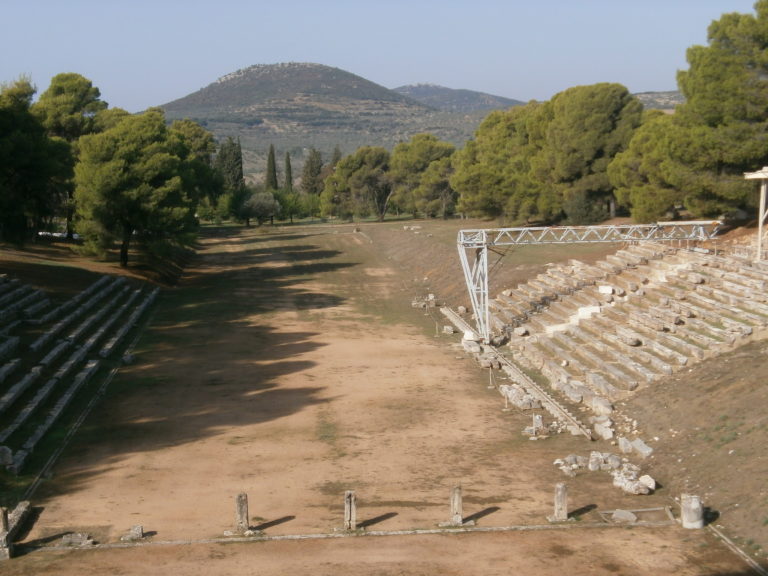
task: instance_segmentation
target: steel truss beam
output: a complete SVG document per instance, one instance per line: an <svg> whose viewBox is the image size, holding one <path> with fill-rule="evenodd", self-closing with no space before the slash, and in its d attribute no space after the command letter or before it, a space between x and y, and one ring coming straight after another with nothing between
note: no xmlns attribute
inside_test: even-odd
<svg viewBox="0 0 768 576"><path fill-rule="evenodd" d="M717 234L721 222L716 220L708 221L658 222L654 224L634 225L577 226L481 229L460 230L458 236L458 250L476 321L478 335L487 343L490 338L490 321L488 285L488 251L490 247L543 244L595 243L630 242L700 241L711 239ZM474 251L474 260L470 262L470 255Z"/></svg>

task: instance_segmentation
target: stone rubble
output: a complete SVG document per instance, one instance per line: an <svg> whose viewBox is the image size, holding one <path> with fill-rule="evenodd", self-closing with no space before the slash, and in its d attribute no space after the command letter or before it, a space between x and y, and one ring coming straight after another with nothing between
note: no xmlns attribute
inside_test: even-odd
<svg viewBox="0 0 768 576"><path fill-rule="evenodd" d="M626 459L612 453L606 452L592 451L588 457L572 454L561 459L557 459L552 463L568 476L574 477L577 471L583 469L594 472L601 471L608 471L613 478L613 485L629 494L638 495L648 495L656 489L656 482L651 476L642 474L640 467L631 463Z"/></svg>

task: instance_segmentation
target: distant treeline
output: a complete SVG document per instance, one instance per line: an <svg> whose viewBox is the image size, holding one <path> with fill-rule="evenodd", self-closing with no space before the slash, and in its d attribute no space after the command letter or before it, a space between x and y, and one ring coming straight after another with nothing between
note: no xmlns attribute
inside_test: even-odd
<svg viewBox="0 0 768 576"><path fill-rule="evenodd" d="M132 245L162 255L170 246L190 242L200 219L234 219L244 222L302 218L383 218L392 213L444 218L459 214L496 219L504 224L549 223L593 224L620 213L642 222L675 217L680 211L693 218L709 218L731 213L755 212L755 186L742 176L768 162L768 0L757 1L754 15L726 14L709 26L707 46L693 46L687 50L688 70L678 72L678 87L685 100L670 114L647 109L620 84L604 83L567 89L546 102L535 102L487 114L472 139L459 148L425 132L398 144L390 151L379 145L364 146L343 158L338 147L326 162L313 147L307 152L299 178L292 175L290 154L286 152L279 175L274 149L270 144L265 177L259 185L245 184L240 141L230 138L218 143L210 132L190 119L168 123L161 109L153 108L135 115L108 106L90 80L74 73L59 74L34 103L35 88L26 77L0 87L0 240L22 243L42 231L63 231L81 236L85 250L104 255L119 246L121 264L127 264Z"/></svg>

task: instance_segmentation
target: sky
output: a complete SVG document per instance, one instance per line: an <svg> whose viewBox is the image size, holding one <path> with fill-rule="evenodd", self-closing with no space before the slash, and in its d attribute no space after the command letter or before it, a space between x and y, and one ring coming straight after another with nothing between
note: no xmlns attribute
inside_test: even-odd
<svg viewBox="0 0 768 576"><path fill-rule="evenodd" d="M0 83L12 82L22 76L30 77L40 94L57 73L74 72L90 79L108 105L136 112L186 96L227 74L252 65L286 62L313 62L339 68L389 88L418 83L430 83L457 89L468 89L521 100L546 100L569 87L604 82L620 82L632 92L676 90L676 71L687 68L686 49L693 45L706 45L708 24L729 12L754 14L753 0L207 0L0 0Z"/></svg>

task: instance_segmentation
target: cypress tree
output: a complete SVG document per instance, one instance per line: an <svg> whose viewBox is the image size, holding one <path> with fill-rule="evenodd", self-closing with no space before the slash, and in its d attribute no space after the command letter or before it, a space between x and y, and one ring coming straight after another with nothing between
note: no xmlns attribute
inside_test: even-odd
<svg viewBox="0 0 768 576"><path fill-rule="evenodd" d="M284 189L287 194L293 191L293 181L292 174L291 161L289 152L286 152L285 157L285 176Z"/></svg>
<svg viewBox="0 0 768 576"><path fill-rule="evenodd" d="M242 152L239 139L235 142L232 137L228 137L221 145L215 161L215 169L221 174L226 192L233 192L239 190L244 187L244 181L242 161Z"/></svg>
<svg viewBox="0 0 768 576"><path fill-rule="evenodd" d="M319 195L322 191L323 187L323 179L321 175L323 166L321 152L312 147L302 169L301 188L305 194Z"/></svg>
<svg viewBox="0 0 768 576"><path fill-rule="evenodd" d="M278 190L277 173L275 159L275 153L274 146L270 144L268 155L267 164L265 183L266 190Z"/></svg>

